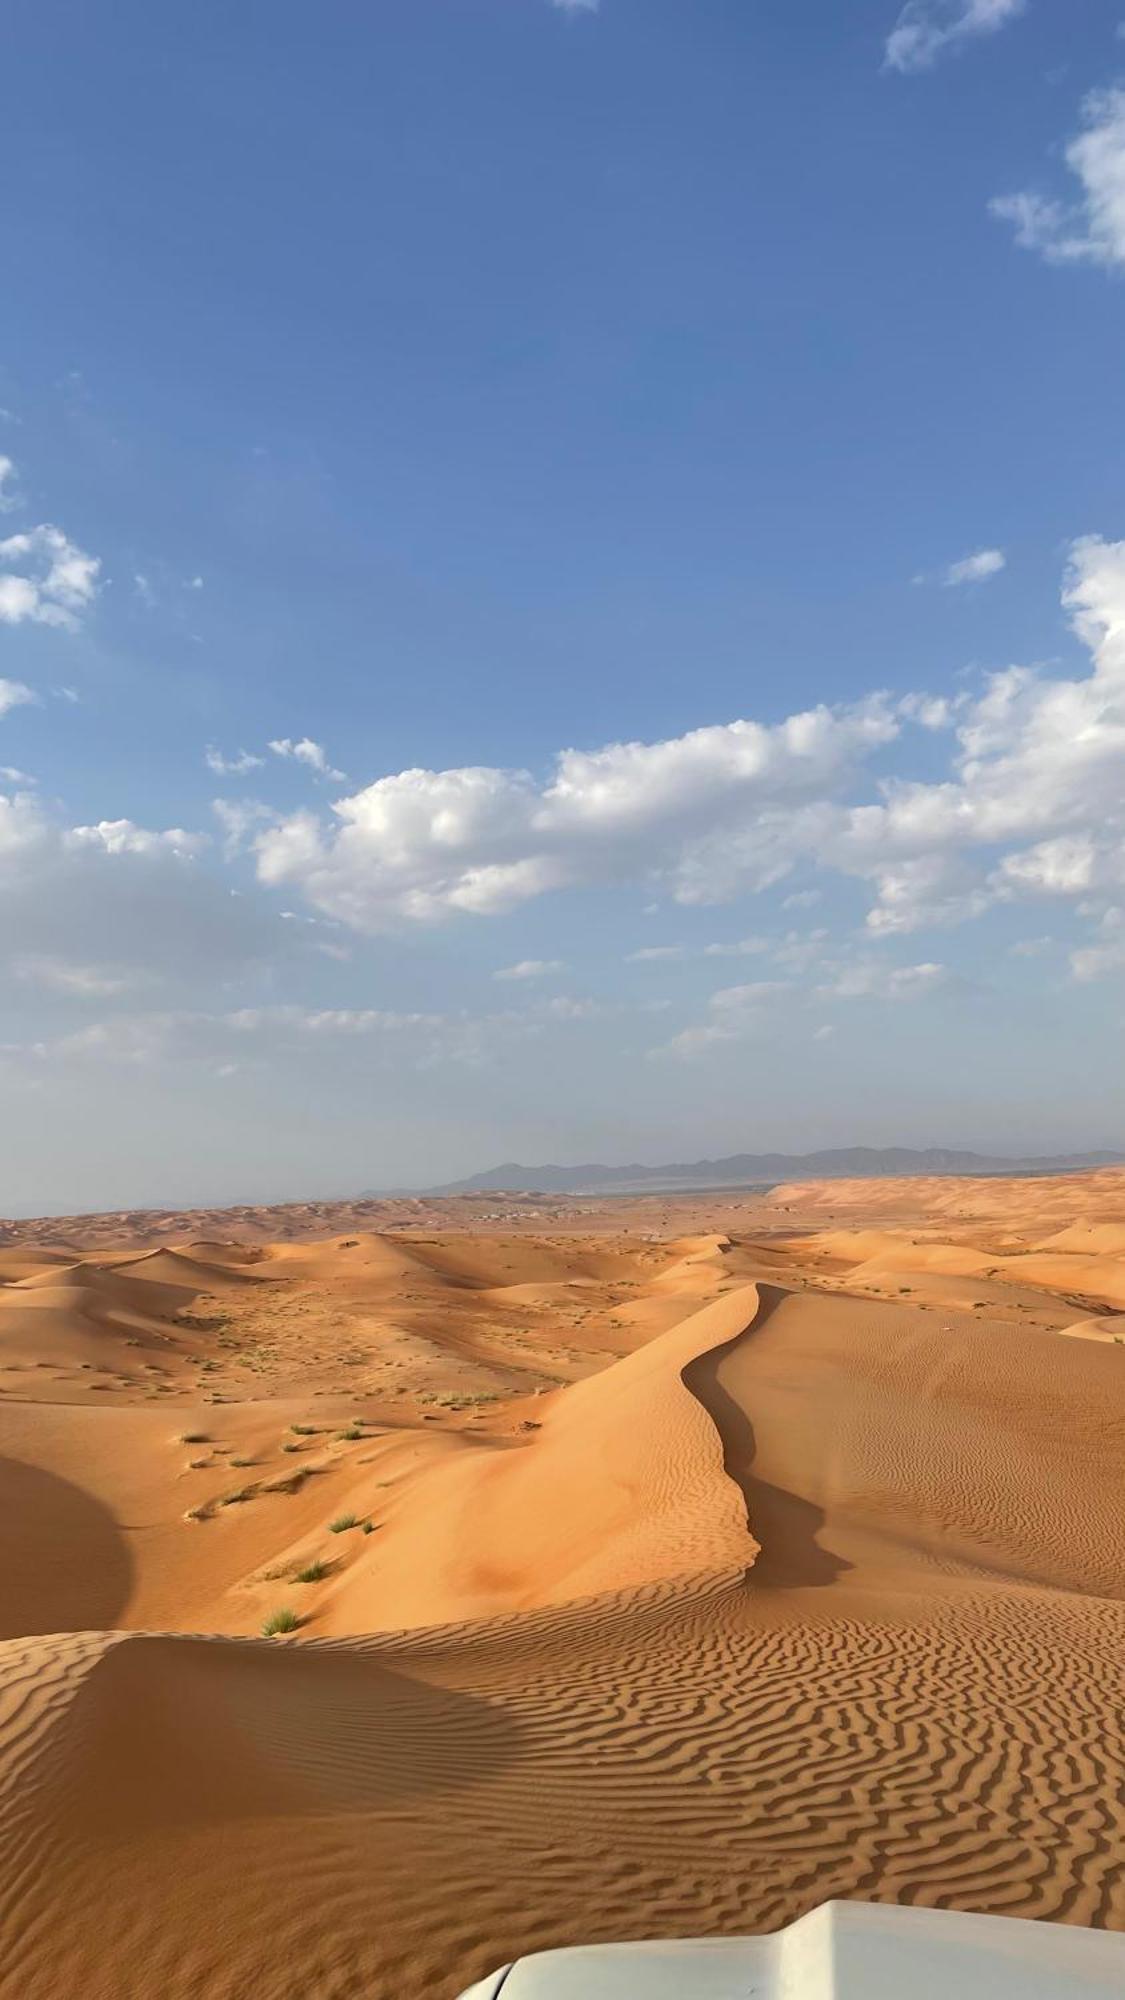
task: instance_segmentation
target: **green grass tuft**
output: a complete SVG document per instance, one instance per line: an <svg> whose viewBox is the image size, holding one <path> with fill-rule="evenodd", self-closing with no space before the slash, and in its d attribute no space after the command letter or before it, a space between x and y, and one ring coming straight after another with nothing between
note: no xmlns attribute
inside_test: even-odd
<svg viewBox="0 0 1125 2000"><path fill-rule="evenodd" d="M296 1573L295 1580L303 1584L312 1584L323 1580L329 1573L328 1566L318 1559L308 1564Z"/></svg>
<svg viewBox="0 0 1125 2000"><path fill-rule="evenodd" d="M353 1529L359 1525L358 1517L351 1513L347 1513L337 1517L329 1524L329 1531L337 1534Z"/></svg>
<svg viewBox="0 0 1125 2000"><path fill-rule="evenodd" d="M282 1634L292 1633L300 1627L302 1620L296 1612L286 1606L271 1614L264 1620L261 1628L263 1637L270 1638Z"/></svg>

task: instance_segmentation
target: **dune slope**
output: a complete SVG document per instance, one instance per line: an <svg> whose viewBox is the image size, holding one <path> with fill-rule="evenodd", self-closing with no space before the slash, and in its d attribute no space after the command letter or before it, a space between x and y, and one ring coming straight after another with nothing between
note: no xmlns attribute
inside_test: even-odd
<svg viewBox="0 0 1125 2000"><path fill-rule="evenodd" d="M11 1637L0 1648L0 1992L32 1996L370 1996L442 2000L507 1956L566 1941L772 1928L833 1895L915 1902L1125 1928L1125 1754L1114 1721L1125 1695L1121 1499L1125 1438L1125 1358L1112 1342L1064 1338L1006 1317L753 1279L751 1253L711 1243L653 1257L646 1279L657 1299L679 1292L682 1317L616 1362L483 1424L393 1430L334 1450L332 1477L372 1519L301 1601L316 1637L276 1645L240 1638L93 1632ZM180 1529L195 1565L257 1562L272 1544L285 1592L309 1535L273 1497ZM55 1496L63 1531L117 1536L143 1568L145 1547L123 1533L142 1486L86 1523L69 1495ZM506 1274L454 1247L425 1266L473 1296ZM135 1583L109 1572L100 1603L74 1596L71 1623L116 1623ZM170 1412L79 1407L73 1421L165 1424ZM513 1258L516 1286L537 1281ZM546 1259L543 1285L566 1281Z"/></svg>

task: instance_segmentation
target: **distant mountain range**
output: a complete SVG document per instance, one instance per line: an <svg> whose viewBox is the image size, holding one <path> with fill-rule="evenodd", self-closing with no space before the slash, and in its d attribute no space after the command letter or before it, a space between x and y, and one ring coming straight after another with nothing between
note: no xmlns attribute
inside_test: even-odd
<svg viewBox="0 0 1125 2000"><path fill-rule="evenodd" d="M804 1155L773 1153L735 1155L721 1159L652 1167L636 1164L618 1167L595 1164L566 1167L550 1165L530 1167L510 1162L466 1179L423 1190L433 1196L498 1192L569 1194L652 1192L830 1178L863 1178L929 1175L977 1175L1064 1172L1125 1163L1125 1153L1108 1152L1042 1157L1006 1158L959 1150L860 1147L825 1150Z"/></svg>

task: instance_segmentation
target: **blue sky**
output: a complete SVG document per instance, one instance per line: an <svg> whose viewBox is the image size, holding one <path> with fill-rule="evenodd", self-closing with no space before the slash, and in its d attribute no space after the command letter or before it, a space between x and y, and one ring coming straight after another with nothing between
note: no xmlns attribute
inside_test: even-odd
<svg viewBox="0 0 1125 2000"><path fill-rule="evenodd" d="M16 5L6 31L0 364L0 1115L0 1207L24 1210L296 1195L435 1180L501 1159L665 1159L749 1148L930 1141L1016 1151L1124 1144L1125 886L1125 508L1120 468L1125 210L1125 53L1120 8L1093 0L862 0L797 8L732 0L375 0L369 5L93 9Z"/></svg>

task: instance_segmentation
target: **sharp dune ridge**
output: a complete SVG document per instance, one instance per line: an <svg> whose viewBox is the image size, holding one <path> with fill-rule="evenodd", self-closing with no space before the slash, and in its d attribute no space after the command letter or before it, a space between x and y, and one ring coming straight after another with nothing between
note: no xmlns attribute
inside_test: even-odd
<svg viewBox="0 0 1125 2000"><path fill-rule="evenodd" d="M943 1905L1125 1929L1125 1756L1115 1724L1124 1691L1125 1175L1100 1173L1052 1182L833 1183L722 1202L660 1198L570 1216L526 1209L468 1226L460 1202L417 1228L270 1241L192 1229L158 1246L129 1239L0 1248L0 1519L6 1586L0 1613L0 1993L25 1996L398 1996L442 2000L513 1954L577 1940L771 1929L832 1896ZM292 1640L256 1636L282 1605L302 1620Z"/></svg>

